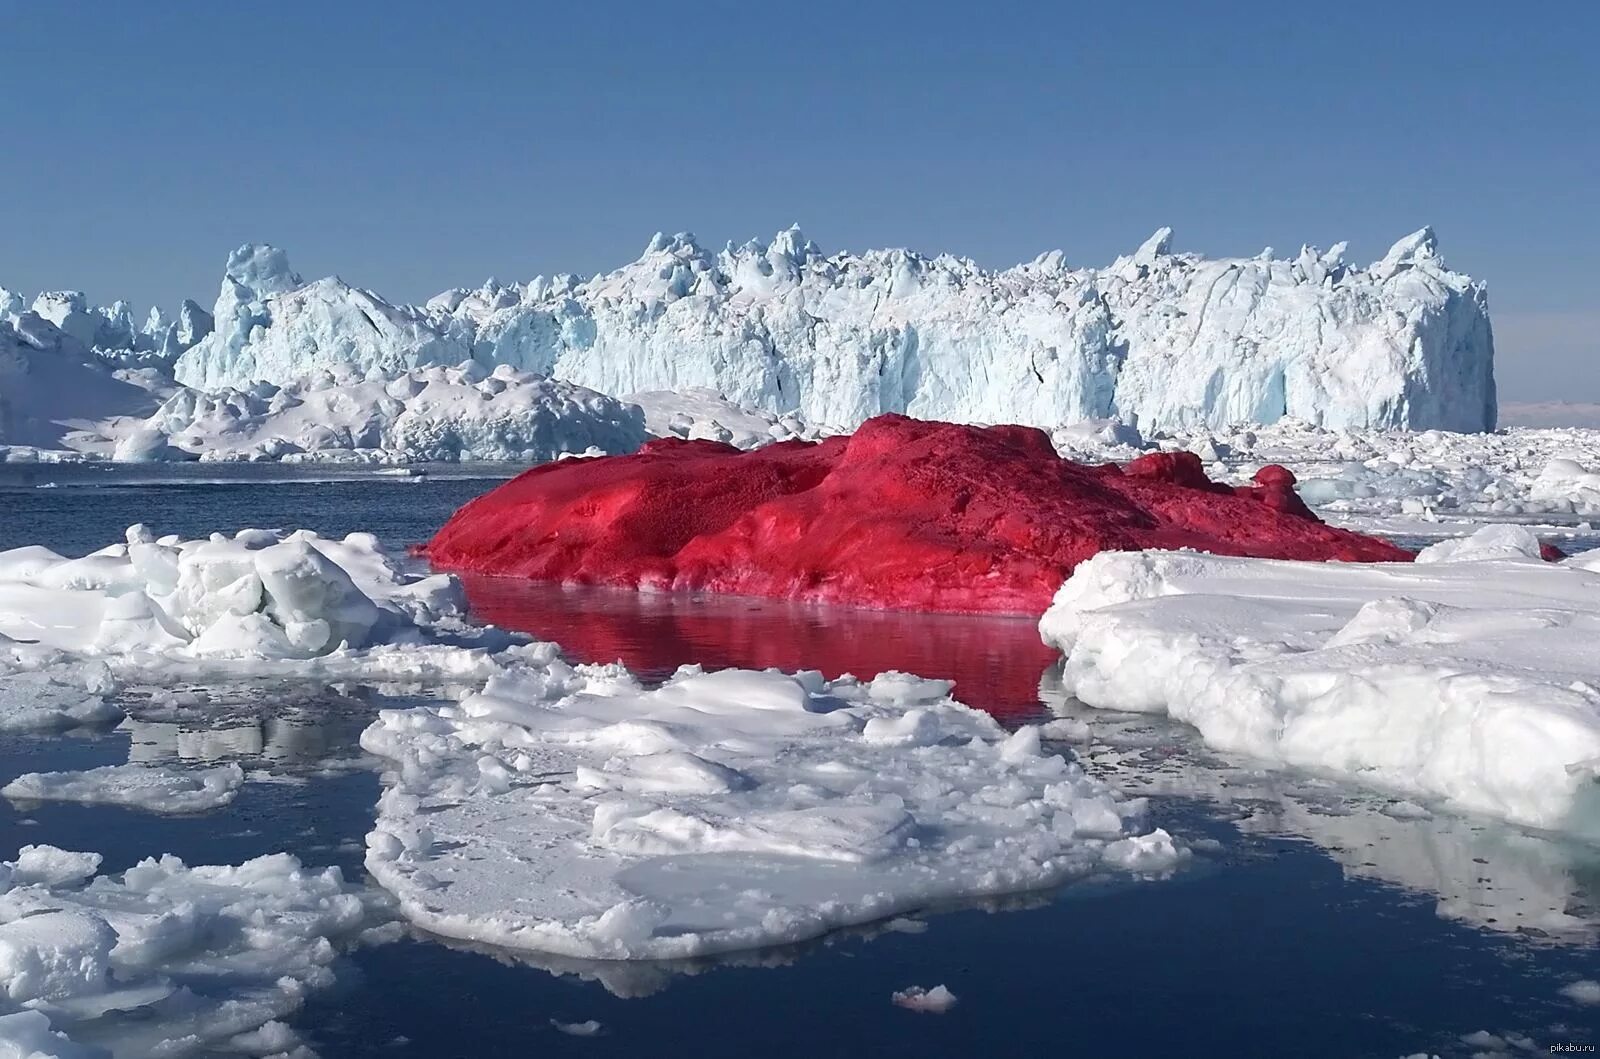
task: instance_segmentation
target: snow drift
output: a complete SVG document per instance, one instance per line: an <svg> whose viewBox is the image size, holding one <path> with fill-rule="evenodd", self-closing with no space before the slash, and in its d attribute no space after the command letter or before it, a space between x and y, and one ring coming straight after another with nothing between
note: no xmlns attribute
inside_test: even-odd
<svg viewBox="0 0 1600 1059"><path fill-rule="evenodd" d="M1329 426L1491 430L1496 414L1492 338L1484 286L1445 267L1428 228L1406 237L1366 268L1346 263L1343 243L1324 253L1307 246L1290 258L1210 259L1172 252L1168 228L1108 267L1073 269L1058 251L1011 269L990 272L965 259L892 250L826 255L794 228L773 238L711 253L688 235L654 237L638 261L583 282L569 275L445 292L421 307L398 305L333 277L305 284L278 249L247 244L230 256L215 311L216 330L178 358L177 380L206 390L292 380L335 367L393 373L476 358L618 394L705 387L736 403L847 428L885 411L964 422L1018 422L1042 426L1113 416L1147 430L1295 417Z"/></svg>
<svg viewBox="0 0 1600 1059"><path fill-rule="evenodd" d="M1409 554L1380 541L1322 525L1299 503L1287 470L1265 468L1254 486L1235 489L1209 482L1191 454L1152 454L1121 468L1083 466L1057 457L1045 433L1026 427L980 428L881 416L851 435L813 444L790 442L746 453L712 442L657 441L636 455L538 467L462 507L425 548L427 557L439 568L561 581L657 589L694 589L868 606L968 612L1039 613L1074 565L1102 550L1193 547L1225 553L1308 559L1398 560Z"/></svg>
<svg viewBox="0 0 1600 1059"><path fill-rule="evenodd" d="M1600 837L1600 627L1600 552L1555 563L1540 561L1540 544L1525 528L1498 526L1424 550L1413 564L1333 564L1273 561L1175 552L1105 553L1077 567L1040 623L1042 637L1065 652L1064 690L1090 706L1167 714L1195 726L1208 744L1271 761L1347 775L1380 787L1537 827Z"/></svg>

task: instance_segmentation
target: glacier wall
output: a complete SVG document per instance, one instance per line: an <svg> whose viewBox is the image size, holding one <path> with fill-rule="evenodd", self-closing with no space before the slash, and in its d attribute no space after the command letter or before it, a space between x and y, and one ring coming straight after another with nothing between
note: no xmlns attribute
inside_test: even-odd
<svg viewBox="0 0 1600 1059"><path fill-rule="evenodd" d="M1308 246L1291 258L1210 259L1171 251L1169 228L1105 268L1070 268L1058 251L1011 269L988 271L965 259L892 250L826 255L794 228L770 240L708 251L687 235L654 237L638 261L585 281L569 275L444 292L423 306L398 305L333 277L305 284L274 247L245 246L230 256L211 334L183 353L174 366L179 382L208 389L290 381L318 371L386 374L471 359L571 381L610 394L704 387L744 405L844 427L884 411L966 422L1018 422L1042 426L1114 416L1147 431L1296 418L1327 427L1492 430L1497 414L1486 287L1445 267L1429 228L1407 236L1369 267L1348 264L1342 243L1324 253Z"/></svg>

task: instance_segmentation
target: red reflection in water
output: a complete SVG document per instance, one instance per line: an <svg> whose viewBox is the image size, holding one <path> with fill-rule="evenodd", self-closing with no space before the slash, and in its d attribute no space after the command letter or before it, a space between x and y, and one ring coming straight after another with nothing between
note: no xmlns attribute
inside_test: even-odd
<svg viewBox="0 0 1600 1059"><path fill-rule="evenodd" d="M474 615L482 621L560 643L570 660L592 662L620 661L645 678L660 678L686 663L697 662L708 668L818 669L831 679L847 672L866 679L888 669L956 681L955 697L1002 717L1017 718L1039 711L1038 679L1058 656L1039 641L1035 619L872 610L691 593L645 594L607 588L577 588L513 578L461 575Z"/></svg>

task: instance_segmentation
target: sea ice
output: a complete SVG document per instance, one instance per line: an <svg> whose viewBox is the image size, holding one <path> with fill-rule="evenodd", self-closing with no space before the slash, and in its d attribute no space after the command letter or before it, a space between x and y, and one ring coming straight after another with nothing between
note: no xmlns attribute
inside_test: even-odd
<svg viewBox="0 0 1600 1059"><path fill-rule="evenodd" d="M62 801L126 806L152 812L177 814L201 812L230 804L244 781L244 772L236 762L210 769L183 769L132 763L104 766L86 770L23 774L0 789L0 794L13 800Z"/></svg>
<svg viewBox="0 0 1600 1059"><path fill-rule="evenodd" d="M1557 564L1533 558L1539 545L1525 530L1492 526L1470 539L1425 550L1415 564L1334 564L1242 559L1183 552L1104 553L1077 567L1040 623L1042 637L1065 652L1064 689L1091 707L1165 713L1195 726L1208 744L1270 761L1345 775L1407 797L1435 799L1525 825L1600 837L1600 653L1600 577L1581 557Z"/></svg>
<svg viewBox="0 0 1600 1059"><path fill-rule="evenodd" d="M491 678L483 692L452 705L383 712L362 736L362 747L393 762L368 842L367 867L413 923L448 938L570 957L616 960L679 958L792 942L940 903L1048 887L1107 864L1107 848L1131 836L1143 803L1129 803L1058 756L1042 752L1034 729L1008 734L990 717L949 700L947 683L890 674L866 684L847 677L829 684L817 673L682 670L659 689L647 690L620 666L569 666L552 656ZM914 738L869 739L887 725Z"/></svg>

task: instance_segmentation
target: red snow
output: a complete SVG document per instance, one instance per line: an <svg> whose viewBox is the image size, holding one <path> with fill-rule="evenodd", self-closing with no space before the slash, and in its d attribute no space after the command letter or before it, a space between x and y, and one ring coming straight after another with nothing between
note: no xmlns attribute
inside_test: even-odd
<svg viewBox="0 0 1600 1059"><path fill-rule="evenodd" d="M1293 474L1280 467L1263 468L1252 487L1231 488L1206 479L1199 458L1190 453L1150 453L1122 468L1076 464L1058 457L1043 431L1019 426L972 427L885 415L866 422L852 435L817 443L789 442L746 453L712 441L657 440L630 456L565 460L537 467L462 507L422 551L437 568L565 582L658 589L692 589L863 606L956 612L1041 613L1076 564L1100 551L1190 547L1223 554L1315 560L1405 561L1411 554L1380 540L1326 526L1316 519L1293 491Z"/></svg>

